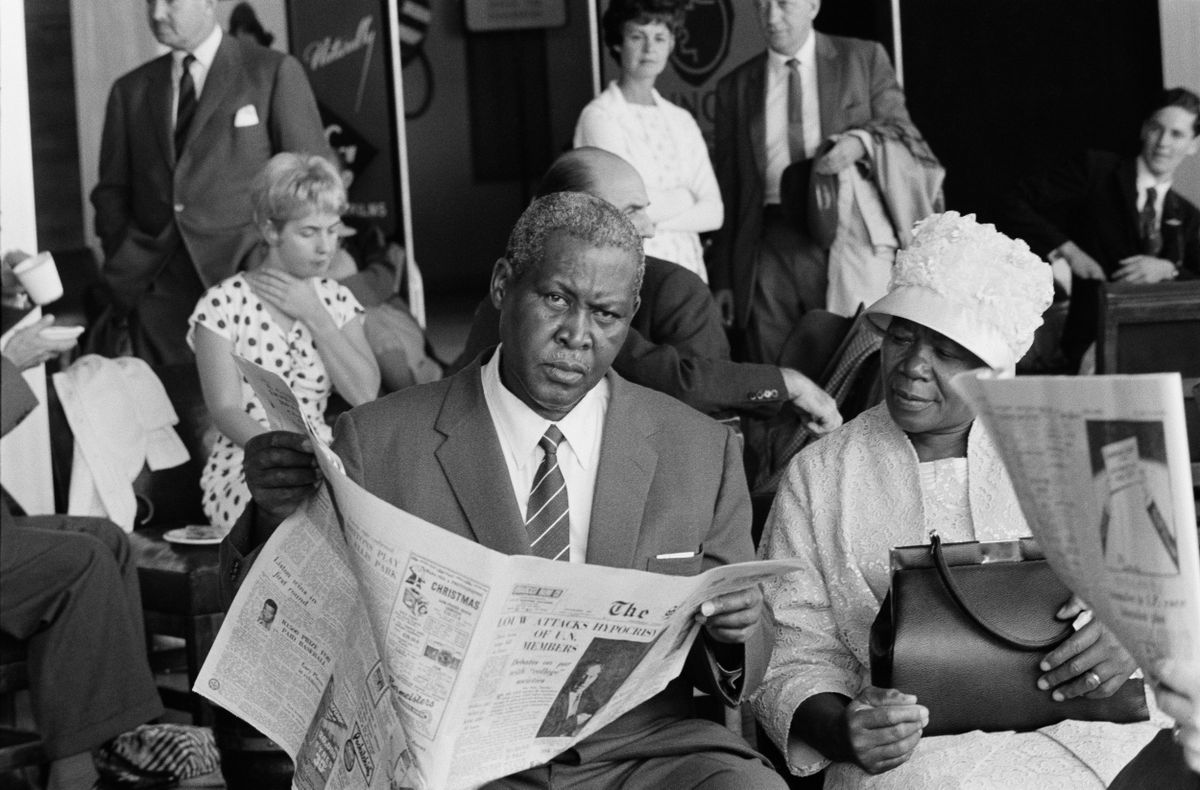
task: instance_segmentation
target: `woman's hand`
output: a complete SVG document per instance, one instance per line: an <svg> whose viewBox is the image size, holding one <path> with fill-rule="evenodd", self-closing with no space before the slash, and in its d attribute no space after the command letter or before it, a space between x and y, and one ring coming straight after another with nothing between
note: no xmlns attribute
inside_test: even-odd
<svg viewBox="0 0 1200 790"><path fill-rule="evenodd" d="M298 278L288 273L276 269L260 268L246 274L245 277L258 297L291 318L304 322L311 330L314 323L328 315L311 279Z"/></svg>
<svg viewBox="0 0 1200 790"><path fill-rule="evenodd" d="M1052 697L1056 702L1082 696L1094 699L1109 697L1123 685L1137 667L1133 658L1120 644L1112 633L1097 620L1093 618L1044 658L1039 667L1045 673L1037 682L1038 688L1044 690L1053 689ZM1061 620L1072 620L1087 609L1085 604L1075 596L1055 614Z"/></svg>
<svg viewBox="0 0 1200 790"><path fill-rule="evenodd" d="M845 726L848 742L854 761L868 773L877 774L890 770L904 763L910 758L922 735L923 729L928 723L928 709L918 704L916 696L904 694L898 690L867 686L845 708Z"/></svg>

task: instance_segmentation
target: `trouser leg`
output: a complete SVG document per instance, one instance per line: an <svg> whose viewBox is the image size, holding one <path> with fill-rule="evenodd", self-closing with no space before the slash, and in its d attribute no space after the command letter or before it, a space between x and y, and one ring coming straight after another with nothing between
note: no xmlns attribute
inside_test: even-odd
<svg viewBox="0 0 1200 790"><path fill-rule="evenodd" d="M162 709L147 660L140 618L133 618L126 586L112 551L95 537L79 532L8 526L0 532L0 630L28 644L31 705L49 757L53 759L85 751L122 732L161 714Z"/></svg>
<svg viewBox="0 0 1200 790"><path fill-rule="evenodd" d="M827 273L826 254L812 240L799 234L788 222L769 213L765 219L758 257L749 323L747 328L748 352L754 361L777 365L780 352L800 317L809 309L823 309L826 303Z"/></svg>

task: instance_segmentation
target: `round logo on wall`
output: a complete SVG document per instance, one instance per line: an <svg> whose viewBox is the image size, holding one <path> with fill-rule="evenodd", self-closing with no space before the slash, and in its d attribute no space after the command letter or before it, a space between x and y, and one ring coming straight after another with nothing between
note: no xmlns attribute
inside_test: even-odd
<svg viewBox="0 0 1200 790"><path fill-rule="evenodd" d="M685 17L683 27L679 34L671 60L678 74L687 82L695 86L701 85L720 67L729 52L734 16L732 0L689 0L685 4Z"/></svg>

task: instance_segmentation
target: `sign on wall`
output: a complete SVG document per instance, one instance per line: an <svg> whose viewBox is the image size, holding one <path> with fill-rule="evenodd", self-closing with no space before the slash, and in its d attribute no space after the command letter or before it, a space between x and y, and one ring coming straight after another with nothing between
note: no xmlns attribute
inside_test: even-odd
<svg viewBox="0 0 1200 790"><path fill-rule="evenodd" d="M322 0L288 0L290 52L302 62L315 93L329 142L340 157L342 166L353 173L347 215L377 223L389 237L402 235L401 205L396 154L398 147L394 122L393 89L389 79L387 29L383 0L340 0L335 4Z"/></svg>

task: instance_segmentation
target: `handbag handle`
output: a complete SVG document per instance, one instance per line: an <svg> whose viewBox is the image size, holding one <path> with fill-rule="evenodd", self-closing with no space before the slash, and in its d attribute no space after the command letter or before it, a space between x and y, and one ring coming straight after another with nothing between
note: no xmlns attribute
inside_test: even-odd
<svg viewBox="0 0 1200 790"><path fill-rule="evenodd" d="M1065 624L1061 632L1044 639L1032 640L1013 634L982 616L969 605L954 579L943 555L940 536L934 533L931 537L931 553L940 577L950 596L961 610L965 613L982 629L1004 642L1014 647L1026 649L1042 649L1054 646L1070 635L1073 629L1070 623Z"/></svg>

